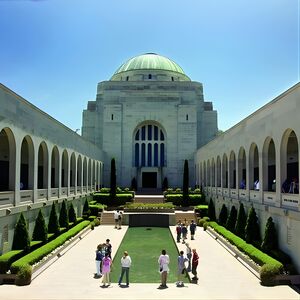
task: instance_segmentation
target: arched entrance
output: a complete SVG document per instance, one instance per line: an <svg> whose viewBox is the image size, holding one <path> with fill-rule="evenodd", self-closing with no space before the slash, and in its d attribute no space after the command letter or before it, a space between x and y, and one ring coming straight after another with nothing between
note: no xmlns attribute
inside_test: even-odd
<svg viewBox="0 0 300 300"><path fill-rule="evenodd" d="M138 188L147 189L154 189L161 188L162 184L163 173L163 169L166 165L166 151L165 147L166 143L165 132L159 124L155 122L147 122L138 126L135 130L133 135L134 139L133 151L134 155L133 159L134 165L136 169L136 173Z"/></svg>

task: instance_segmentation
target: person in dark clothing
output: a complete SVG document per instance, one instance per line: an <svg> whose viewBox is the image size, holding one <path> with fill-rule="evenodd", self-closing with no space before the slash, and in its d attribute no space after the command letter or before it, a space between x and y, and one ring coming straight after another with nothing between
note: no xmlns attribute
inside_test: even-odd
<svg viewBox="0 0 300 300"><path fill-rule="evenodd" d="M197 225L195 224L194 220L191 220L190 228L191 240L194 240L194 237Z"/></svg>
<svg viewBox="0 0 300 300"><path fill-rule="evenodd" d="M181 238L181 224L180 220L177 224L176 229L177 238L177 242L179 243Z"/></svg>
<svg viewBox="0 0 300 300"><path fill-rule="evenodd" d="M110 240L108 239L106 239L105 248L105 254L106 252L111 259L112 245L110 244Z"/></svg>
<svg viewBox="0 0 300 300"><path fill-rule="evenodd" d="M197 269L199 257L196 251L196 249L192 249L193 256L192 257L192 274L195 276L191 279L197 281L198 280L197 273Z"/></svg>
<svg viewBox="0 0 300 300"><path fill-rule="evenodd" d="M95 263L96 261L96 273L94 274L94 278L100 278L102 276L101 271L101 264L103 257L102 250L102 246L100 243L97 247L96 254Z"/></svg>

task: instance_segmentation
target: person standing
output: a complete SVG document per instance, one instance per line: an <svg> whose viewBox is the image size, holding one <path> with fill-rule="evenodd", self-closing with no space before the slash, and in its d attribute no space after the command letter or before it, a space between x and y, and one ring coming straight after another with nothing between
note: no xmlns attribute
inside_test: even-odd
<svg viewBox="0 0 300 300"><path fill-rule="evenodd" d="M122 221L122 212L119 212L118 221L118 229L121 229Z"/></svg>
<svg viewBox="0 0 300 300"><path fill-rule="evenodd" d="M177 224L176 229L177 239L177 243L180 243L181 235L181 224L180 220Z"/></svg>
<svg viewBox="0 0 300 300"><path fill-rule="evenodd" d="M167 288L166 281L167 283L167 275L169 271L169 265L170 261L169 257L166 253L166 250L162 250L161 255L160 255L158 260L159 266L159 270L161 274L161 286L160 284L159 288Z"/></svg>
<svg viewBox="0 0 300 300"><path fill-rule="evenodd" d="M117 210L115 211L114 212L114 217L115 225L115 229L119 228L118 227L119 217L119 211Z"/></svg>
<svg viewBox="0 0 300 300"><path fill-rule="evenodd" d="M186 245L186 254L188 261L188 263L187 272L191 272L191 264L192 254L192 250L190 246L189 247L189 243L184 244Z"/></svg>
<svg viewBox="0 0 300 300"><path fill-rule="evenodd" d="M101 263L103 258L102 251L102 246L100 243L97 247L96 254L95 263L96 261L96 274L95 272L94 278L100 278L102 276L101 271Z"/></svg>
<svg viewBox="0 0 300 300"><path fill-rule="evenodd" d="M184 286L183 279L183 275L185 272L186 267L185 266L185 262L189 260L185 257L184 256L184 251L180 251L180 255L178 257L178 261L177 259L178 265L178 280L176 284L177 287L182 287Z"/></svg>
<svg viewBox="0 0 300 300"><path fill-rule="evenodd" d="M129 284L129 270L132 262L130 256L129 256L127 251L124 251L124 254L122 258L121 259L121 274L118 283L119 287L121 285L124 274L125 272L126 278L126 285L128 288Z"/></svg>
<svg viewBox="0 0 300 300"><path fill-rule="evenodd" d="M182 242L184 245L186 238L187 240L187 228L185 223L183 223L181 228L182 236Z"/></svg>
<svg viewBox="0 0 300 300"><path fill-rule="evenodd" d="M192 249L193 256L192 257L192 274L195 276L191 279L197 281L198 280L197 273L197 269L199 257L196 251L196 249Z"/></svg>
<svg viewBox="0 0 300 300"><path fill-rule="evenodd" d="M109 287L110 285L110 276L111 266L112 262L109 256L108 257L108 253L106 253L105 256L102 261L102 271L103 277L102 281L103 285L101 286L106 286L107 283Z"/></svg>
<svg viewBox="0 0 300 300"><path fill-rule="evenodd" d="M191 220L190 228L191 240L194 240L194 237L197 225L195 224L194 220Z"/></svg>
<svg viewBox="0 0 300 300"><path fill-rule="evenodd" d="M108 239L106 239L106 243L104 244L105 246L105 253L108 253L108 255L111 259L112 248L112 245L110 244L110 240Z"/></svg>

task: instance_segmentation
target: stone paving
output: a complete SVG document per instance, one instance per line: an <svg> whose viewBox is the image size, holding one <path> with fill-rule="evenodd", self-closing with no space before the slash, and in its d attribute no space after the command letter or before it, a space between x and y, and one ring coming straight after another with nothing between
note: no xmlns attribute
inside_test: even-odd
<svg viewBox="0 0 300 300"><path fill-rule="evenodd" d="M300 295L288 286L264 287L260 285L259 280L206 232L199 227L196 232L196 240L189 242L192 248L197 248L200 257L198 270L199 284L187 284L181 288L177 288L174 282L168 282L168 289L158 290L158 284L130 284L130 288L121 288L114 282L109 288L101 288L101 280L92 278L95 271L94 257L96 245L110 237L114 255L128 227L123 226L121 230L117 230L112 226L106 226L102 225L89 232L73 247L32 281L31 285L20 287L12 285L0 285L0 299L15 300L20 299L24 300L31 299L55 300L66 299L116 299L120 300L127 299L195 299L271 299L300 300ZM121 266L113 266L113 272L119 272ZM175 236L175 227L170 227L173 235ZM177 244L180 249L185 249L185 245Z"/></svg>

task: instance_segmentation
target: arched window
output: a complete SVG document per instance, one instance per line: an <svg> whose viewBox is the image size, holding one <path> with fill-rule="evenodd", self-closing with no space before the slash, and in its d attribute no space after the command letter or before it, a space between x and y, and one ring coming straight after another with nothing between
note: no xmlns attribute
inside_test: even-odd
<svg viewBox="0 0 300 300"><path fill-rule="evenodd" d="M159 126L151 124L147 124L141 126L137 129L135 135L134 133L135 140L133 148L134 150L134 154L133 159L135 167L160 167L165 166L165 135L163 131Z"/></svg>

